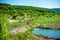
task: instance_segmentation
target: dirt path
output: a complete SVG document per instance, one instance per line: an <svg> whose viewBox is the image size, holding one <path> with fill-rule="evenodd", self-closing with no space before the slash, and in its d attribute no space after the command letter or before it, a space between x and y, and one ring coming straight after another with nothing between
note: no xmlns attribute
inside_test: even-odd
<svg viewBox="0 0 60 40"><path fill-rule="evenodd" d="M9 31L11 35L15 35L20 32L24 32L29 29L29 25L24 25L22 26L18 26L20 27L13 28Z"/></svg>
<svg viewBox="0 0 60 40"><path fill-rule="evenodd" d="M15 27L17 28L13 28L8 32L12 35L16 35L17 33L24 32L29 29L31 29L31 27L30 28L30 25L24 25L23 26ZM35 27L40 25L34 24L34 25L31 25L32 27L33 26Z"/></svg>

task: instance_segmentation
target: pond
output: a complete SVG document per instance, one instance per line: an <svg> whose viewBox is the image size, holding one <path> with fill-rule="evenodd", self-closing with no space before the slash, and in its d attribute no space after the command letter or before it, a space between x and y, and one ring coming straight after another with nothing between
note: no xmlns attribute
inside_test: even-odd
<svg viewBox="0 0 60 40"><path fill-rule="evenodd" d="M49 38L60 38L60 30L56 30L50 29L43 29L37 28L33 30L33 34L38 35L42 35Z"/></svg>

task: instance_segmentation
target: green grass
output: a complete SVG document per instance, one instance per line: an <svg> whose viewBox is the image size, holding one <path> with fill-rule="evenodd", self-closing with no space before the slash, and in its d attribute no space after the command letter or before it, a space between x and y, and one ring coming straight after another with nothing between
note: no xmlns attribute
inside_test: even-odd
<svg viewBox="0 0 60 40"><path fill-rule="evenodd" d="M28 31L25 32L25 33L20 33L14 36L10 36L10 34L8 33L8 30L9 28L16 27L20 26L26 23L26 22L29 22L30 24L35 24L36 23L36 24L60 24L60 15L54 16L53 17L49 17L47 18L46 16L41 16L37 18L37 17L34 17L34 20L32 20L33 19L27 16L27 18L30 18L29 20L22 21L21 20L19 22L16 22L16 23L9 23L9 22L7 22L7 20L5 21L5 19L8 19L8 18L6 18L4 19L4 16L3 19L1 19L1 22L4 22L1 24L2 25L1 27L2 27L2 31L1 34L3 35L2 37L0 36L1 37L1 40L27 40L27 39L31 39L31 36L30 33L33 34L31 32L34 29L34 27L31 27L32 29L31 31L28 30ZM45 28L48 28L48 27L45 27ZM42 36L42 35L39 35L39 36ZM4 20L3 20L4 19ZM24 19L23 19L24 20ZM3 21L2 20L3 20ZM6 23L5 22L6 22ZM2 24L3 24L3 25ZM5 24L6 24L6 25ZM38 36L38 35L37 35ZM30 36L30 37L29 37Z"/></svg>
<svg viewBox="0 0 60 40"><path fill-rule="evenodd" d="M39 24L60 24L60 15L58 16L48 17L48 18L43 16L36 19L37 20L32 20L31 23L34 24L34 23Z"/></svg>
<svg viewBox="0 0 60 40"><path fill-rule="evenodd" d="M31 25L36 24L60 24L60 11L59 13L52 10L46 8L42 8L29 6L20 6L14 5L16 6L8 4L0 3L1 4L0 7L1 8L0 11L0 30L1 28L0 33L0 40L25 40L29 39L29 40L33 38L31 35L33 33L31 33L34 28L34 27L31 26L31 30L27 30L26 32L22 33L20 33L16 35L11 36L9 33L9 29L11 28L20 26L26 24L33 24ZM19 22L9 23L8 20L9 19L19 20ZM26 20L25 21L25 19L26 19ZM23 20L23 21L22 22L22 20ZM48 27L47 26L47 28L48 28ZM29 36L30 36L30 37L29 38Z"/></svg>

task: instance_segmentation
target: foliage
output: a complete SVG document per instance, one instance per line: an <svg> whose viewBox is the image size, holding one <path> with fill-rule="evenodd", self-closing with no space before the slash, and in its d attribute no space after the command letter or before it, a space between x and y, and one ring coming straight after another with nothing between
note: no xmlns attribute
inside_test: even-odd
<svg viewBox="0 0 60 40"><path fill-rule="evenodd" d="M60 13L58 12L56 12L52 10L46 8L42 8L30 6L26 6L12 5L4 3L0 3L0 40L26 40L32 38L28 36L31 36L31 32L34 28L35 27L31 27L32 29L27 31L23 33L19 33L18 35L11 36L9 33L9 29L13 27L21 26L22 25L27 24L31 25L30 24L34 25L32 24L51 24L56 23L60 24ZM9 24L8 19L13 20L19 20L19 22L10 23Z"/></svg>

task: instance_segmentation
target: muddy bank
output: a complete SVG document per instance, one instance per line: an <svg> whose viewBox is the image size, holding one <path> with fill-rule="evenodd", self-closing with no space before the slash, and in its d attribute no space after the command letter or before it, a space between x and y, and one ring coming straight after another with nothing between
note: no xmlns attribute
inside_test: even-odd
<svg viewBox="0 0 60 40"><path fill-rule="evenodd" d="M45 37L40 37L36 40L60 40L60 39L49 38Z"/></svg>
<svg viewBox="0 0 60 40"><path fill-rule="evenodd" d="M60 24L41 24L38 26L46 27L58 29L60 28Z"/></svg>
<svg viewBox="0 0 60 40"><path fill-rule="evenodd" d="M57 39L53 38L44 37L40 36L35 36L37 35L32 34L32 38L36 40L60 40L60 38Z"/></svg>

